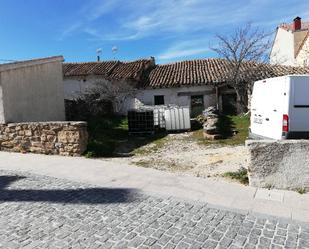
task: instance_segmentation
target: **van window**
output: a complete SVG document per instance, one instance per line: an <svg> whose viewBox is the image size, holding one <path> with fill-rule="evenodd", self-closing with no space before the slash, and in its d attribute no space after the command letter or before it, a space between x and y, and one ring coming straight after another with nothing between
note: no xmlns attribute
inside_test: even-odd
<svg viewBox="0 0 309 249"><path fill-rule="evenodd" d="M309 85L304 78L303 80L298 79L293 85L294 91L294 107L309 107Z"/></svg>
<svg viewBox="0 0 309 249"><path fill-rule="evenodd" d="M154 104L157 105L164 105L165 104L164 101L164 95L158 95L154 96Z"/></svg>

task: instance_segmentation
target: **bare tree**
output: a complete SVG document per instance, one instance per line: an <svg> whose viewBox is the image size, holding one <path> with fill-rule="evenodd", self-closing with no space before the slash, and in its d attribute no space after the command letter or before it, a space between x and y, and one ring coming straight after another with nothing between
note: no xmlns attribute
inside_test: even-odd
<svg viewBox="0 0 309 249"><path fill-rule="evenodd" d="M237 29L231 34L224 35L218 34L216 35L217 45L211 49L228 61L228 72L226 76L226 82L235 89L237 97L237 109L238 113L243 113L247 111L248 99L248 90L250 90L255 73L259 71L259 66L264 62L268 61L269 55L269 50L271 46L270 38L270 34L265 33L264 31L258 28L255 28L249 23ZM248 65L250 65L250 72L248 72Z"/></svg>
<svg viewBox="0 0 309 249"><path fill-rule="evenodd" d="M105 81L99 81L95 83L95 87L92 88L88 90L88 94L89 94L95 97L95 101L109 101L112 103L114 112L116 114L121 114L122 111L124 111L125 106L127 103L127 101L135 97L136 93L136 87L132 84L134 83L129 83L123 80L119 80L109 81L103 80Z"/></svg>

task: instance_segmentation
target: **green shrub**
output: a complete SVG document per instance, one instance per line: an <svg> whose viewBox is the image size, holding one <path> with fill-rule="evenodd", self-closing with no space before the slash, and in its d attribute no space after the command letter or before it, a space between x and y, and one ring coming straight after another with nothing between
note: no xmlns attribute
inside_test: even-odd
<svg viewBox="0 0 309 249"><path fill-rule="evenodd" d="M243 168L239 169L238 171L234 172L227 172L223 174L223 177L229 178L235 180L236 180L245 185L248 185L249 183L248 174L247 169Z"/></svg>

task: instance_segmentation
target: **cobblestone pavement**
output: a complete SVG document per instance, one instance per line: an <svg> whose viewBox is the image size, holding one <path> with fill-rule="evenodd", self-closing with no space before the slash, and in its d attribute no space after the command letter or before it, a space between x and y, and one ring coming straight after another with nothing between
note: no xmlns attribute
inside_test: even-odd
<svg viewBox="0 0 309 249"><path fill-rule="evenodd" d="M6 171L0 171L0 248L103 248L159 248L251 248L309 248L309 226L285 223L277 220L264 219L249 215L244 215L233 212L210 208L205 204L180 201L173 198L161 198L143 195L134 190L100 188L47 177L37 176Z"/></svg>

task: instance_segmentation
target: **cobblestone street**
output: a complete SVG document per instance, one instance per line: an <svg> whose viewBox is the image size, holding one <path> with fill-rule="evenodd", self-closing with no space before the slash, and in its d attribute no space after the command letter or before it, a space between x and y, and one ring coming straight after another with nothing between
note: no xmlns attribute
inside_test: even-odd
<svg viewBox="0 0 309 249"><path fill-rule="evenodd" d="M132 189L111 189L75 183L48 177L17 173L10 171L0 171L0 247L5 249L14 248L144 248L285 248L309 248L309 227L294 223L289 224L278 220L263 219L250 215L244 215L233 212L210 208L205 204L180 201L173 198L166 199L144 195Z"/></svg>

